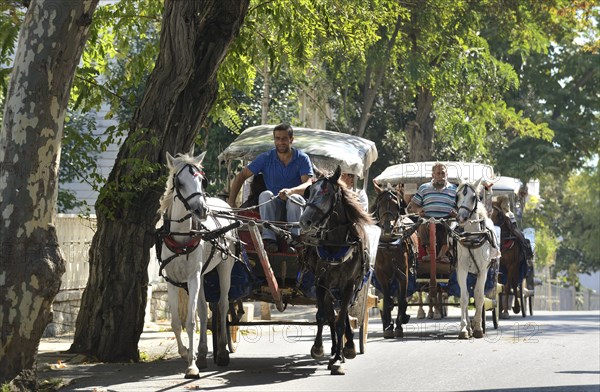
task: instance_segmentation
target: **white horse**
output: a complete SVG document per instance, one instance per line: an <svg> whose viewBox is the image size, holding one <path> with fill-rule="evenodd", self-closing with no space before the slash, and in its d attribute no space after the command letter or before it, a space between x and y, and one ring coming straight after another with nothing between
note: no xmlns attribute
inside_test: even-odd
<svg viewBox="0 0 600 392"><path fill-rule="evenodd" d="M457 191L457 224L464 229L464 233L459 235L457 247L457 264L456 269L457 279L460 289L461 321L459 335L459 339L468 339L471 335L476 338L482 338L484 333L481 323L485 324L484 297L484 289L488 271L493 258L499 257L499 252L493 244L498 244L493 227L493 222L488 217L484 204L479 201L482 179L473 184L460 181ZM467 276L469 272L478 275L474 289L475 314L472 324L469 320L468 313L469 292L467 286Z"/></svg>
<svg viewBox="0 0 600 392"><path fill-rule="evenodd" d="M217 352L213 354L218 365L223 366L229 364L229 354L227 350L226 317L229 306L228 294L231 281L231 271L235 261L235 247L237 234L234 221L213 216L210 210L216 208L223 212L230 209L226 202L217 198L206 197L204 189L206 182L201 165L205 152L194 158L189 154L178 154L175 158L168 153L166 155L169 174L165 193L162 197L159 212L163 218L164 228L159 234L160 241L157 245L158 258L161 264L161 273L168 282L168 298L172 316L171 325L177 341L178 352L188 363L184 378L199 378L199 368L207 368L207 305L202 285L203 275L216 268L219 276L220 298L218 303ZM189 349L185 347L181 338L182 322L178 314L179 302L178 292L181 287L187 288L189 296L185 326L188 336ZM197 353L194 344L196 325L196 312L200 321L200 339Z"/></svg>

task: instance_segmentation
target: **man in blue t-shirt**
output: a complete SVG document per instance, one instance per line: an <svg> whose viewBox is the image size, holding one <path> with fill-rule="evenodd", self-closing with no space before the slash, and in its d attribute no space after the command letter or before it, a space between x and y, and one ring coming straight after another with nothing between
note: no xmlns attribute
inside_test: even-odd
<svg viewBox="0 0 600 392"><path fill-rule="evenodd" d="M444 164L437 162L432 169L432 178L431 182L425 183L420 186L409 204L407 208L408 212L417 213L423 217L444 218L452 216L456 216L456 194L457 186L447 181L447 168ZM448 262L448 258L446 254L448 250L447 237L447 231L444 225L436 224L436 237L441 246L436 257L439 261ZM419 236L425 247L429 246L428 224L419 226Z"/></svg>
<svg viewBox="0 0 600 392"><path fill-rule="evenodd" d="M307 187L311 185L313 174L312 165L310 159L306 153L291 147L294 139L292 126L284 123L276 126L273 131L275 148L261 154L239 172L232 182L228 202L230 206L234 207L238 192L246 179L257 174L262 173L266 189L259 195L259 210L261 218L268 221L279 221L298 222L301 214L304 201L303 194ZM275 233L268 229L264 229L262 234L266 250L270 252L278 251ZM293 229L292 234L299 235L299 229ZM268 202L276 194L277 198L272 201Z"/></svg>

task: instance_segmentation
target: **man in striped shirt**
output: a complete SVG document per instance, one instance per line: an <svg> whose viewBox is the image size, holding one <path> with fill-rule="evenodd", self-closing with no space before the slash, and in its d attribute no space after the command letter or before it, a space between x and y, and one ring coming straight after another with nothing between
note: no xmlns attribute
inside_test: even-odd
<svg viewBox="0 0 600 392"><path fill-rule="evenodd" d="M432 169L432 181L421 185L409 204L407 210L412 213L417 213L423 217L443 218L456 216L456 192L457 186L447 181L447 168L444 164L437 162ZM436 224L436 238L440 247L437 257L438 261L445 262L449 262L447 255L448 248L447 241L447 232L445 226L441 224ZM428 224L419 226L419 236L425 247L429 246Z"/></svg>

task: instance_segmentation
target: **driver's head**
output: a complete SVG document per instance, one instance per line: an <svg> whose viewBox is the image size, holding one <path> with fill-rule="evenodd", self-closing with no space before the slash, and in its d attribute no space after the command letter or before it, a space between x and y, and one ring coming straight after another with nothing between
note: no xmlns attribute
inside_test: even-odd
<svg viewBox="0 0 600 392"><path fill-rule="evenodd" d="M435 163L432 169L432 178L434 186L439 186L437 187L443 186L446 184L447 180L447 166L442 163L439 162Z"/></svg>
<svg viewBox="0 0 600 392"><path fill-rule="evenodd" d="M278 125L274 128L273 133L274 143L278 153L286 153L290 151L291 145L293 142L293 128L288 123L283 123Z"/></svg>

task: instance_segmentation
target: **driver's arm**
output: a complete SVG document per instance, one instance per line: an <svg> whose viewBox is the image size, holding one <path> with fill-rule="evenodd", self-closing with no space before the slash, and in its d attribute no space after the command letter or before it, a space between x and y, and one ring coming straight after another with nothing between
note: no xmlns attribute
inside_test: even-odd
<svg viewBox="0 0 600 392"><path fill-rule="evenodd" d="M291 188L285 188L280 191L279 196L280 197L285 199L288 193L289 194L296 194L303 195L305 190L312 184L312 181L311 176L307 175L302 175L301 178L302 183L299 185L295 187Z"/></svg>

